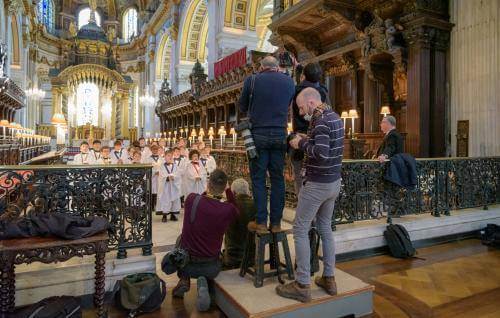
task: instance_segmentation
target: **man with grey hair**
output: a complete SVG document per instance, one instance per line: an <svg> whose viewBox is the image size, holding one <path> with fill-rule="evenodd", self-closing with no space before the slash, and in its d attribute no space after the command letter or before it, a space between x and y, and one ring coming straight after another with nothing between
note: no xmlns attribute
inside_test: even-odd
<svg viewBox="0 0 500 318"><path fill-rule="evenodd" d="M251 178L255 205L257 210L256 220L249 225L252 230L260 234L268 232L268 205L266 181L267 174L269 174L271 186L270 201L270 219L271 231L276 232L281 231L281 222L285 201L285 187L284 174L287 131L288 111L295 92L295 87L292 78L280 72L278 61L273 56L267 56L261 62L261 68L259 73L248 77L245 81L239 102L239 108L242 113L247 113L251 126L251 130L258 157L249 160Z"/></svg>
<svg viewBox="0 0 500 318"><path fill-rule="evenodd" d="M403 153L404 149L403 144L403 139L400 133L396 132L396 117L388 115L383 118L380 124L381 131L385 134L384 138L376 153L376 157L381 163L387 160L397 154Z"/></svg>
<svg viewBox="0 0 500 318"><path fill-rule="evenodd" d="M322 288L330 295L335 295L337 291L334 273L335 265L335 251L332 227L332 220L335 201L340 193L344 135L344 128L342 119L327 105L322 102L320 93L314 88L308 87L301 91L296 99L300 114L309 122L308 135L298 134L289 142L292 148L304 151L305 155L304 170L303 174L304 182L299 192L293 231L295 246L297 268L295 281L285 285L280 285L275 289L280 296L306 302L311 301L310 256L312 252L310 246L308 234L314 219L322 242L323 260L323 275L314 280L315 284Z"/></svg>
<svg viewBox="0 0 500 318"><path fill-rule="evenodd" d="M239 178L232 181L231 188L226 190L226 197L229 203L231 203L238 208L239 214L235 221L230 225L225 234L224 240L223 263L223 268L228 269L239 268L242 260L247 242L247 226L249 222L255 218L255 206L251 196L248 182L241 178ZM256 250L254 248L250 250Z"/></svg>

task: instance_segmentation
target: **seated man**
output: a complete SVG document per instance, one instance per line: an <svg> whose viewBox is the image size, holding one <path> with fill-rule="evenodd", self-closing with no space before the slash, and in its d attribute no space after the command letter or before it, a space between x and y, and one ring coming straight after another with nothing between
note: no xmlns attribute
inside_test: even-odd
<svg viewBox="0 0 500 318"><path fill-rule="evenodd" d="M249 222L255 219L256 209L252 198L250 194L249 185L247 181L241 178L240 178L233 181L231 188L226 190L227 201L233 204L238 208L239 216L229 227L224 238L223 266L225 270L232 269L240 267L243 257L247 242L247 226ZM254 247L251 251L255 251Z"/></svg>
<svg viewBox="0 0 500 318"><path fill-rule="evenodd" d="M197 302L197 310L206 311L210 306L210 296L208 290L208 281L213 285L213 280L219 273L221 268L220 253L224 234L229 226L238 215L237 209L230 203L221 202L223 193L227 186L227 175L221 170L215 170L211 175L208 184L208 190L205 195L189 194L186 199L183 226L178 246L189 253L189 262L181 268L177 268L177 273L180 279L177 285L173 290L173 296L182 298L190 288L190 278L197 278L198 293ZM171 262L168 258L164 262ZM162 263L162 268L167 267Z"/></svg>

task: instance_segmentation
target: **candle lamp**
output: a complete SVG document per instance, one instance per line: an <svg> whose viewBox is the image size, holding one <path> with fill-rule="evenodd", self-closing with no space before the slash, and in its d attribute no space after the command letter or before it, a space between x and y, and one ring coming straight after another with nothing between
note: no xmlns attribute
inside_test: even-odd
<svg viewBox="0 0 500 318"><path fill-rule="evenodd" d="M387 115L391 114L390 109L390 107L388 106L382 106L381 109L380 114L381 114L385 117L387 117Z"/></svg>
<svg viewBox="0 0 500 318"><path fill-rule="evenodd" d="M352 131L351 135L352 139L355 133L355 119L359 117L356 109L351 109L348 114L352 121Z"/></svg>
<svg viewBox="0 0 500 318"><path fill-rule="evenodd" d="M341 116L341 117L343 120L344 127L344 131L345 131L346 123L346 119L349 118L349 115L347 111L342 111Z"/></svg>
<svg viewBox="0 0 500 318"><path fill-rule="evenodd" d="M233 126L230 130L230 134L232 135L233 141L233 147L235 147L237 138L237 135L235 130Z"/></svg>
<svg viewBox="0 0 500 318"><path fill-rule="evenodd" d="M289 135L293 132L293 126L292 122L289 122L287 126L287 131Z"/></svg>
<svg viewBox="0 0 500 318"><path fill-rule="evenodd" d="M191 136L190 134L191 139L190 141L191 147L193 143L194 143L197 136L197 133L195 128L193 128L191 132Z"/></svg>

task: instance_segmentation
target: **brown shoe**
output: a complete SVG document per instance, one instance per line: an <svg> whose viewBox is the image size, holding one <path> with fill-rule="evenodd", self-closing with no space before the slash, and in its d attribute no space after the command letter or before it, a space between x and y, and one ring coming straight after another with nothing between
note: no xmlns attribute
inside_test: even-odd
<svg viewBox="0 0 500 318"><path fill-rule="evenodd" d="M186 278L181 278L178 282L177 284L172 291L173 297L179 298L183 298L185 293L189 291L190 289L190 280Z"/></svg>
<svg viewBox="0 0 500 318"><path fill-rule="evenodd" d="M281 224L277 224L279 225L272 225L270 231L273 233L278 233L283 231L281 227Z"/></svg>
<svg viewBox="0 0 500 318"><path fill-rule="evenodd" d="M267 234L268 232L268 230L265 224L260 224L254 221L252 221L248 223L247 228L250 232L255 232L258 234Z"/></svg>
<svg viewBox="0 0 500 318"><path fill-rule="evenodd" d="M316 277L315 280L315 284L325 290L328 294L333 296L337 294L337 287L334 276L330 277L327 277L324 276L320 277Z"/></svg>
<svg viewBox="0 0 500 318"><path fill-rule="evenodd" d="M276 293L282 297L297 300L304 303L311 301L311 290L309 285L302 287L295 281L284 285L278 285L276 288Z"/></svg>

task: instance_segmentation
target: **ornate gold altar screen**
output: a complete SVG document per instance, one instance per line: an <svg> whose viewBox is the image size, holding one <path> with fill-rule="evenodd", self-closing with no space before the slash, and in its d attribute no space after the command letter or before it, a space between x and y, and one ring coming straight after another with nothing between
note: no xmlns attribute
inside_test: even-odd
<svg viewBox="0 0 500 318"><path fill-rule="evenodd" d="M53 114L62 112L67 120L70 133L70 138L79 139L86 139L90 137L102 139L113 139L118 137L125 138L129 138L129 94L134 84L126 81L124 77L118 72L96 64L82 64L68 67L61 72L57 77L52 77L52 102ZM84 83L90 83L94 84L99 88L100 96L98 114L97 113L99 126L89 125L78 125L76 119L76 90L79 85ZM106 103L111 104L111 108L102 110Z"/></svg>

